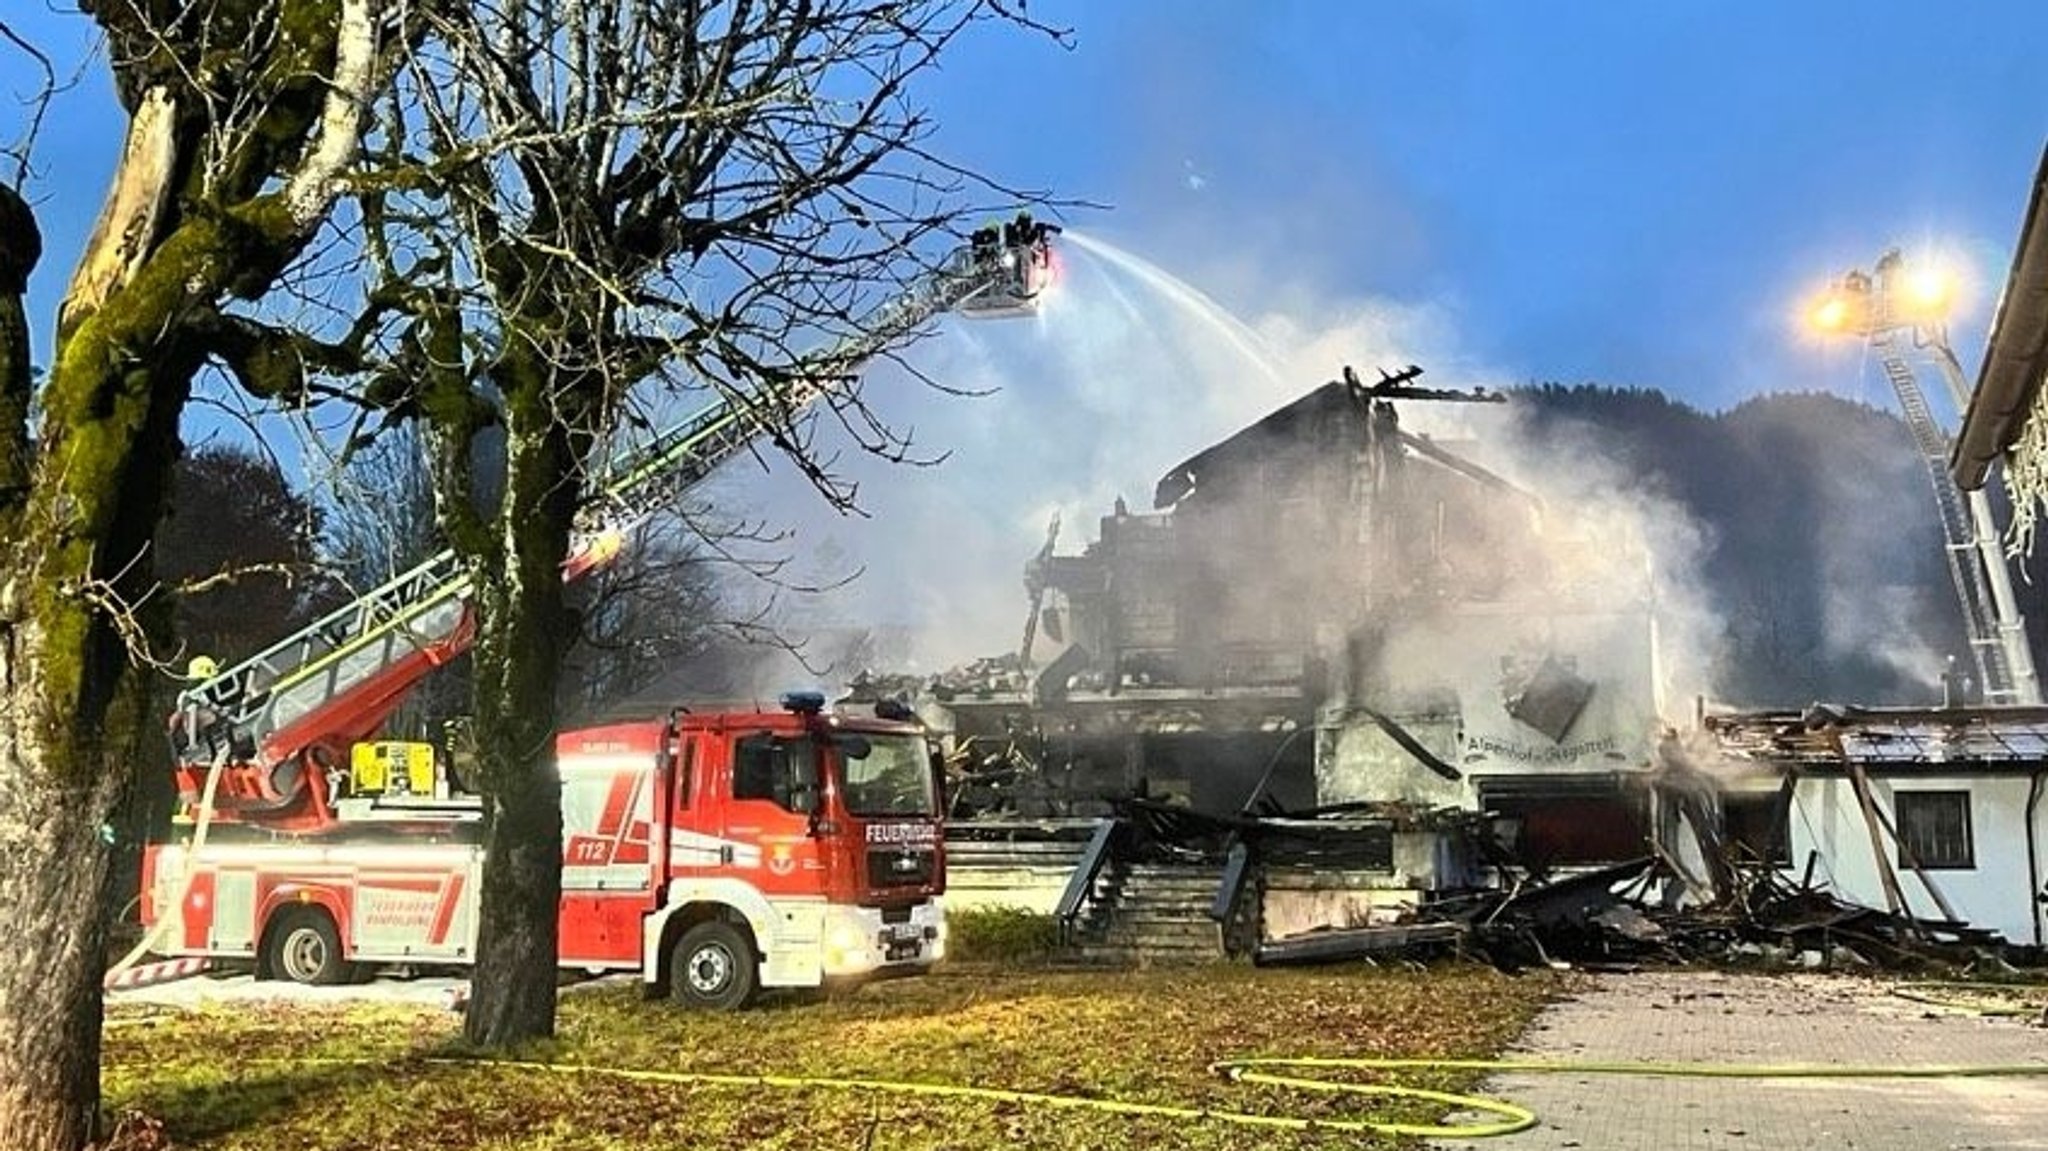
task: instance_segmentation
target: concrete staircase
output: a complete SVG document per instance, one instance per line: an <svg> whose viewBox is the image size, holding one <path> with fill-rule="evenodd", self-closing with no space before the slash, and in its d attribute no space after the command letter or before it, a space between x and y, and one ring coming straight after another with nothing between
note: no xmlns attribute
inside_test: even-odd
<svg viewBox="0 0 2048 1151"><path fill-rule="evenodd" d="M1194 964L1224 959L1219 926L1208 916L1221 876L1221 864L1116 863L1108 865L1096 881L1093 897L1073 931L1071 955L1078 962L1108 965Z"/></svg>

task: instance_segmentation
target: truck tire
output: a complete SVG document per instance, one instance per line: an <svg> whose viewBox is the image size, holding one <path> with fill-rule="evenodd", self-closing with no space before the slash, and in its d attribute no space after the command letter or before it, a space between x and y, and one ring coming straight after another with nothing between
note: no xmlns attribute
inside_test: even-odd
<svg viewBox="0 0 2048 1151"><path fill-rule="evenodd" d="M345 960L339 933L330 915L321 908L295 908L277 916L266 938L265 967L271 977L309 985L335 985L347 982L355 975L356 965Z"/></svg>
<svg viewBox="0 0 2048 1151"><path fill-rule="evenodd" d="M743 1007L753 998L758 986L758 956L745 934L736 927L723 921L706 921L685 931L672 951L670 973L670 995L678 1005L699 1010L732 1011Z"/></svg>

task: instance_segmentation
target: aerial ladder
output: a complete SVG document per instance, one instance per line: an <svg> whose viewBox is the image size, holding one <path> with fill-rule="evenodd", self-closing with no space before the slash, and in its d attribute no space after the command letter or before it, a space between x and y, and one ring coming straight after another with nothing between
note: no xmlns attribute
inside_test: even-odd
<svg viewBox="0 0 2048 1151"><path fill-rule="evenodd" d="M1817 325L1866 337L1899 401L1901 413L1931 480L1944 535L1945 556L1966 625L1971 658L1986 704L2029 705L2041 703L2040 687L2022 615L2018 607L1986 490L1965 493L1958 489L1948 468L1949 437L1936 418L1919 383L1914 361L1931 364L1943 379L1958 413L1968 408L1969 392L1961 367L1947 342L1944 320L1949 291L1948 283L1936 274L1911 275L1900 252L1893 248L1880 257L1872 275L1855 270L1843 278L1814 314Z"/></svg>
<svg viewBox="0 0 2048 1151"><path fill-rule="evenodd" d="M468 805L468 801L417 793L396 803L346 795L347 766L356 744L373 736L423 677L465 652L474 638L471 579L459 555L446 549L238 663L203 676L180 693L171 723L180 801L188 812L209 805L214 818L295 834L321 834L357 817L417 819ZM768 413L796 413L842 384L847 374L895 340L945 312L975 318L1032 313L1053 273L1051 239L1060 229L1020 213L1014 222L978 230L922 278L878 309L860 332L809 358L805 372L775 386L712 403L614 459L586 484L563 575L572 582L609 564L636 528L770 429ZM215 777L212 803L201 802L208 777Z"/></svg>

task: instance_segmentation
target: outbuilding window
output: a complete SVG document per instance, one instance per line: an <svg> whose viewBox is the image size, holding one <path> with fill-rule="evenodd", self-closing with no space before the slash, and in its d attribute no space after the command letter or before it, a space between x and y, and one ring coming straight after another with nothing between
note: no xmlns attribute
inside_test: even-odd
<svg viewBox="0 0 2048 1151"><path fill-rule="evenodd" d="M1926 869L1971 869L1975 867L1970 813L1970 793L1965 790L1945 791L1899 791L1895 793L1900 866L1909 867L1915 862Z"/></svg>

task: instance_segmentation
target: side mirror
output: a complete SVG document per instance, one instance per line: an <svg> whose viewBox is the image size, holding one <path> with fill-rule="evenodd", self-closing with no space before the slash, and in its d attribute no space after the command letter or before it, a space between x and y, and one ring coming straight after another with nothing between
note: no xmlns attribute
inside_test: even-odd
<svg viewBox="0 0 2048 1151"><path fill-rule="evenodd" d="M871 741L865 736L857 733L847 733L835 736L834 743L839 749L842 755L851 760L861 760L867 758L873 749Z"/></svg>

